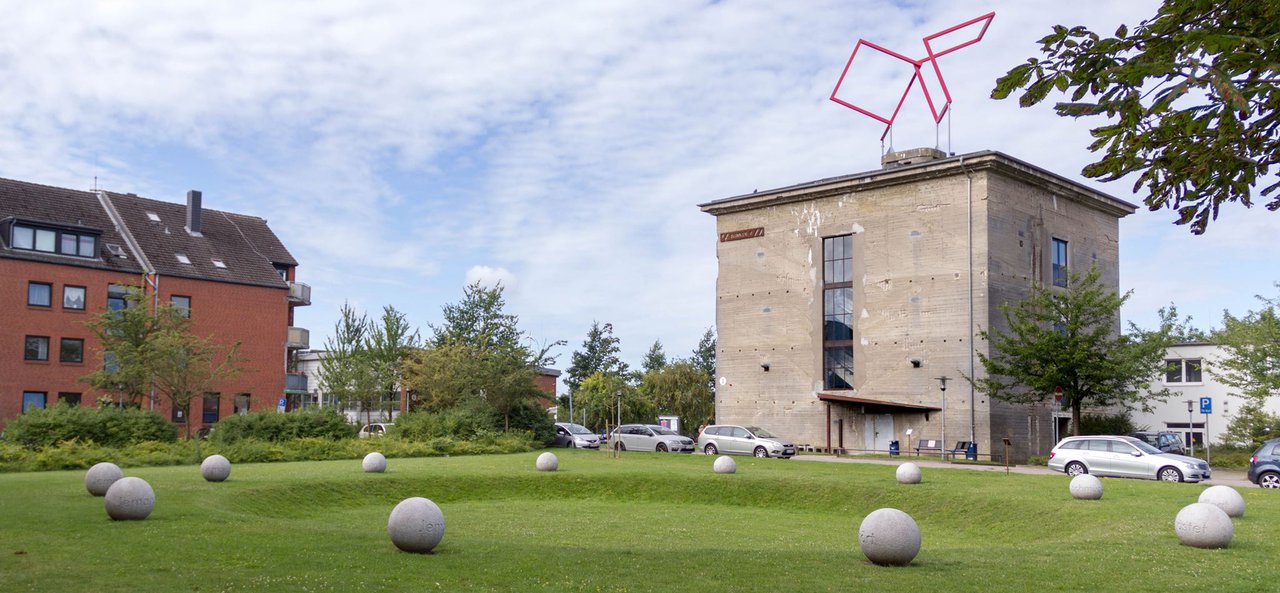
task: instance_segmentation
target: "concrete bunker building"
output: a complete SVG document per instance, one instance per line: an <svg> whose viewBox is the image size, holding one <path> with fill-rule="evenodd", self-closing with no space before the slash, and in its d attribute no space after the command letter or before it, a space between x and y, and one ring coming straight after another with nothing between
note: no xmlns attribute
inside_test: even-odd
<svg viewBox="0 0 1280 593"><path fill-rule="evenodd" d="M976 336L982 330L1007 331L1000 304L1025 299L1034 283L1065 287L1067 268L1099 267L1104 285L1118 289L1119 219L1136 211L1136 206L1004 154L990 150L950 157L932 148L885 154L882 169L716 200L698 206L716 218L718 237L716 422L760 425L817 450L886 450L895 439L904 451L925 439L939 439L948 450L958 441L975 441L981 454L1003 455L1002 437L1011 439L1010 458L1018 460L1047 451L1066 430L1067 415L1049 396L1044 404L1022 405L990 400L962 379L983 372L975 354L989 347ZM950 377L944 392L937 378Z"/></svg>

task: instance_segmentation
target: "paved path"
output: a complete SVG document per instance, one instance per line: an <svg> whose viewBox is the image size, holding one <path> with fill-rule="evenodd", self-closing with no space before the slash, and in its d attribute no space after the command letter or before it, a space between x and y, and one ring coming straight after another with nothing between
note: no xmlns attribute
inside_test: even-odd
<svg viewBox="0 0 1280 593"><path fill-rule="evenodd" d="M903 456L898 459L870 458L866 457L805 454L793 457L792 460L844 463L859 463L889 465L898 465L908 460L922 467L942 468L1004 473L1005 466L953 463L925 457ZM1238 488L1254 488L1258 487L1248 481L1244 471L1236 470L1213 469L1213 478L1207 483L1213 485L1226 485ZM1064 475L1042 466L1014 465L1008 468L1009 473L1036 475Z"/></svg>

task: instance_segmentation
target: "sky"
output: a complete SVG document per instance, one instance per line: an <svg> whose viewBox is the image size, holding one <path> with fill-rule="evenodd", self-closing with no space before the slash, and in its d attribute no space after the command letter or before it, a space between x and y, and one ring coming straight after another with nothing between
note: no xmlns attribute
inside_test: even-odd
<svg viewBox="0 0 1280 593"><path fill-rule="evenodd" d="M988 97L997 77L1038 51L1037 41L1056 24L1085 25L1105 34L1155 14L1156 1L1062 1L676 0L257 1L232 2L0 0L7 27L0 39L0 177L78 189L100 188L182 203L188 189L202 190L206 207L263 217L300 263L296 279L312 285L312 306L298 309L294 324L311 329L312 347L322 348L345 301L374 316L390 304L421 329L439 323L441 305L460 301L466 284L502 282L509 310L538 345L563 340L557 367L564 369L593 322L612 323L626 359L635 367L655 339L674 357L686 357L715 318L715 221L695 205L720 198L879 168L881 151L934 145L952 153L999 150L1138 205L1132 182L1099 183L1082 177L1092 121L1059 118L1048 104L1026 109ZM1134 291L1121 313L1125 321L1151 328L1158 308L1173 303L1199 327L1219 326L1224 309L1238 315L1259 307L1254 295L1279 296L1280 268L1267 248L1280 230L1280 213L1231 205L1201 237L1172 224L1172 212L1141 210L1121 221L1121 289ZM935 127L917 91L908 101L890 143L881 146L882 124L827 100L859 37L915 58L924 56L922 37L991 11L997 14L981 42L939 59L954 101L951 116ZM910 66L868 56L846 82L841 97L877 107L896 99L911 73Z"/></svg>

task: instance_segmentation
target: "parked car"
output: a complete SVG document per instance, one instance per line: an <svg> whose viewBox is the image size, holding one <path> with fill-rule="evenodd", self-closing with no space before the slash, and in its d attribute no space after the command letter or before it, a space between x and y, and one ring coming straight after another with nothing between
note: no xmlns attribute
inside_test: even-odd
<svg viewBox="0 0 1280 593"><path fill-rule="evenodd" d="M1130 436L1141 440L1163 452L1182 455L1186 454L1186 449L1181 435L1175 432L1159 431L1140 431L1127 434Z"/></svg>
<svg viewBox="0 0 1280 593"><path fill-rule="evenodd" d="M708 455L724 454L751 455L758 457L772 457L789 458L795 455L796 451L794 444L758 426L712 425L705 428L699 436L697 443L698 448Z"/></svg>
<svg viewBox="0 0 1280 593"><path fill-rule="evenodd" d="M600 445L600 440L597 434L583 426L575 423L560 422L555 424L555 437L554 446L569 448L585 448L598 449Z"/></svg>
<svg viewBox="0 0 1280 593"><path fill-rule="evenodd" d="M621 450L692 453L694 449L694 440L681 436L669 429L659 425L625 424L613 430L609 435L609 446Z"/></svg>
<svg viewBox="0 0 1280 593"><path fill-rule="evenodd" d="M372 436L377 437L382 436L395 424L391 423L371 423L363 426L358 433L358 438L368 438Z"/></svg>
<svg viewBox="0 0 1280 593"><path fill-rule="evenodd" d="M1263 443L1252 455L1248 469L1247 476L1250 481L1263 488L1280 488L1280 439L1272 439Z"/></svg>
<svg viewBox="0 0 1280 593"><path fill-rule="evenodd" d="M1210 479L1211 473L1208 464L1202 459L1163 452L1135 437L1093 435L1068 437L1060 441L1050 452L1048 466L1052 470L1064 472L1071 476L1089 473L1101 476L1125 477L1179 482L1184 481L1197 482Z"/></svg>

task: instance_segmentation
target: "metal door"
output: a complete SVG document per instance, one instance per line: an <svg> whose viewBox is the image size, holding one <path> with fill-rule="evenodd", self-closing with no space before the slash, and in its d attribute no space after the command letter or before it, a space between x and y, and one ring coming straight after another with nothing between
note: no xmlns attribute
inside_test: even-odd
<svg viewBox="0 0 1280 593"><path fill-rule="evenodd" d="M877 451L888 451L889 443L893 437L893 415L889 414L865 415L865 422L864 441L866 449Z"/></svg>

